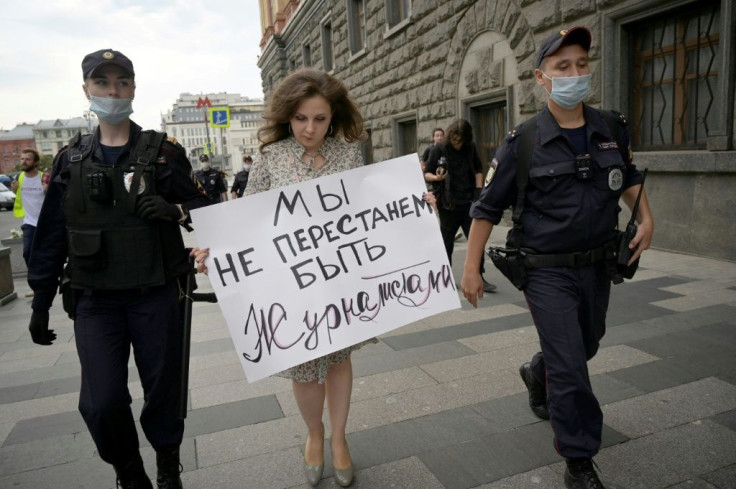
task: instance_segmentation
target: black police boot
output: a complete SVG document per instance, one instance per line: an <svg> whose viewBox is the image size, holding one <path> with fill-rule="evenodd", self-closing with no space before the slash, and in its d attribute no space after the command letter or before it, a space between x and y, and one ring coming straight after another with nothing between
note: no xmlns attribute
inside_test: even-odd
<svg viewBox="0 0 736 489"><path fill-rule="evenodd" d="M182 468L180 464L179 449L178 447L174 449L156 452L157 472L157 483L158 489L182 489L183 487L180 475Z"/></svg>
<svg viewBox="0 0 736 489"><path fill-rule="evenodd" d="M525 363L519 368L520 375L529 392L529 405L533 413L540 419L549 420L549 412L547 406L547 398L545 386L537 380L532 371L529 363Z"/></svg>
<svg viewBox="0 0 736 489"><path fill-rule="evenodd" d="M569 458L565 460L567 466L564 475L564 481L566 489L605 489L596 472L591 458Z"/></svg>
<svg viewBox="0 0 736 489"><path fill-rule="evenodd" d="M123 467L114 466L117 477L117 486L122 489L153 489L152 484L146 473L141 459L139 458L136 460L129 463Z"/></svg>

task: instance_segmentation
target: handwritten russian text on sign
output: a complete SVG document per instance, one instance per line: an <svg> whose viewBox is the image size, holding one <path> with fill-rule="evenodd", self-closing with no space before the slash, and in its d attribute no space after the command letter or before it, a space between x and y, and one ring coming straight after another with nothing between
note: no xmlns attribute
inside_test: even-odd
<svg viewBox="0 0 736 489"><path fill-rule="evenodd" d="M461 306L433 210L421 197L425 189L417 158L415 154L191 211L198 246L210 248L209 276L246 375L251 382L304 362L361 342L420 319Z"/></svg>

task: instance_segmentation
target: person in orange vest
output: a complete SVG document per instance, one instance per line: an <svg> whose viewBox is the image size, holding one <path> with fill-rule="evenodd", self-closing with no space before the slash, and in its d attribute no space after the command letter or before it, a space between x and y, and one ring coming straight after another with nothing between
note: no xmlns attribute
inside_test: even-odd
<svg viewBox="0 0 736 489"><path fill-rule="evenodd" d="M21 228L23 235L23 255L26 265L28 265L31 248L41 208L48 185L44 180L44 172L39 170L40 158L39 154L35 149L27 148L21 151L21 171L16 180L11 181L11 189L16 195L14 207L14 217L24 219Z"/></svg>

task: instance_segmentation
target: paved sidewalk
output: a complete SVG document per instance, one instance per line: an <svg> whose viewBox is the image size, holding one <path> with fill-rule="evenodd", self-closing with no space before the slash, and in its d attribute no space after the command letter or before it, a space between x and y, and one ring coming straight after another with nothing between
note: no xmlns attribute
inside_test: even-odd
<svg viewBox="0 0 736 489"><path fill-rule="evenodd" d="M474 310L464 300L462 309L438 315L391 332L353 355L355 378L348 437L357 470L354 488L560 489L564 464L553 448L550 425L532 416L517 368L538 349L538 340L522 295L494 271L486 275L500 287ZM635 280L613 287L607 334L598 355L589 363L593 384L604 411L604 446L596 460L607 488L676 489L736 488L736 264L660 251L648 251ZM190 385L190 410L182 451L185 488L227 489L306 488L302 471L305 431L287 381L278 377L247 384L217 305L195 304ZM27 331L31 299L23 297L29 288L23 279L14 281L19 298L0 309L0 488L113 488L114 470L100 460L77 409L80 375L72 328L58 302L51 311L51 323L59 337L53 346L34 346ZM131 393L137 413L142 405L142 393L135 369L131 364ZM154 452L141 436L149 476L155 475ZM456 245L455 273L458 280L466 246L464 239ZM337 488L329 468L319 488ZM493 242L500 242L505 233L496 230Z"/></svg>

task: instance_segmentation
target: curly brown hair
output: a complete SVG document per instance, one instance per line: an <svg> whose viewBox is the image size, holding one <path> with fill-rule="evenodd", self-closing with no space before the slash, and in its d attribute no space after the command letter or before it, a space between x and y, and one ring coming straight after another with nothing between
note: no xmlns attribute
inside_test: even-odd
<svg viewBox="0 0 736 489"><path fill-rule="evenodd" d="M293 117L302 101L315 96L323 96L329 104L332 111L331 125L332 129L327 137L335 137L340 135L348 142L360 141L363 131L363 118L354 102L350 98L346 88L342 82L322 71L311 68L302 68L291 73L281 81L272 94L264 116L267 124L258 131L258 139L262 142L259 148L262 152L266 146L289 137L289 121Z"/></svg>

